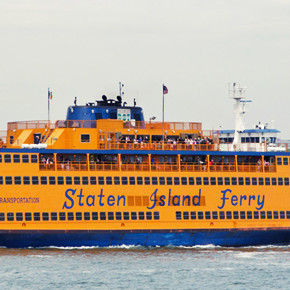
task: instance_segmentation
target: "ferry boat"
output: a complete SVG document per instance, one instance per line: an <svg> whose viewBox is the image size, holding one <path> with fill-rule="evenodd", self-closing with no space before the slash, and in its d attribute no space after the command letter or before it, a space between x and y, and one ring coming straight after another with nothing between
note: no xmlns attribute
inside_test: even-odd
<svg viewBox="0 0 290 290"><path fill-rule="evenodd" d="M0 144L0 247L62 247L139 245L144 246L189 246L200 245L241 246L279 244L290 244L290 214L289 201L290 153L286 150L269 151L268 142L260 142L258 147L247 146L247 142L240 143L240 117L244 98L243 89L234 84L232 91L235 102L236 128L233 142L222 143L213 131L203 130L200 122L190 123L145 121L142 107L127 105L119 95L115 101L103 95L102 100L81 106L75 104L68 107L66 120L54 122L45 121L9 122Z"/></svg>

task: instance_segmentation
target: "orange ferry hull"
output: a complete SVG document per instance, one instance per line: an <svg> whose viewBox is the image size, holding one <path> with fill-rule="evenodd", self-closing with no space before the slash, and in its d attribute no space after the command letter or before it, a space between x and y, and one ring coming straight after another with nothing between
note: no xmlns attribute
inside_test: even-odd
<svg viewBox="0 0 290 290"><path fill-rule="evenodd" d="M68 231L59 230L41 231L23 231L19 230L4 231L0 231L0 246L10 248L43 247L99 247L120 246L124 245L131 246L191 246L204 245L227 246L233 247L248 246L273 245L285 245L290 243L290 228L284 229L260 229L210 230L206 229L202 230L151 230L147 231L143 230L117 231L74 230Z"/></svg>

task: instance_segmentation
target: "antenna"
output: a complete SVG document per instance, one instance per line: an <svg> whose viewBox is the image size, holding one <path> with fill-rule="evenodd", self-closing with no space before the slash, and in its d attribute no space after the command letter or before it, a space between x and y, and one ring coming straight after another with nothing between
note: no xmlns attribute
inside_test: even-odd
<svg viewBox="0 0 290 290"><path fill-rule="evenodd" d="M119 82L119 89L120 97L122 98L124 94L124 92L122 90L124 86L125 85L121 82Z"/></svg>

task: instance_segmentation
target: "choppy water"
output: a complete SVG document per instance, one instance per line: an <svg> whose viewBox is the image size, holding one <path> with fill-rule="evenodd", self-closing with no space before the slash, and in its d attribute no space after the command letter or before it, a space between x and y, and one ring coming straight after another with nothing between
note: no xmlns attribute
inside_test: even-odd
<svg viewBox="0 0 290 290"><path fill-rule="evenodd" d="M98 248L63 249L59 248L39 249L0 249L0 289L91 289L95 288L104 289L216 289L290 289L290 246L278 247L271 246L267 247L225 248L207 246L203 247L179 248L153 248L131 247L108 248L104 249Z"/></svg>

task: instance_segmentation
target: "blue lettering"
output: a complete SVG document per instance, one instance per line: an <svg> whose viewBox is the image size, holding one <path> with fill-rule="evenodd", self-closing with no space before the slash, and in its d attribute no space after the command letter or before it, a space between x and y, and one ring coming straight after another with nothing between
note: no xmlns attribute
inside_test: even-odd
<svg viewBox="0 0 290 290"><path fill-rule="evenodd" d="M252 199L255 200L255 196L253 195L249 195L249 200L248 205L250 206L251 205L251 201Z"/></svg>
<svg viewBox="0 0 290 290"><path fill-rule="evenodd" d="M146 207L149 209L153 209L155 207L157 199L156 196L158 189L157 189L153 192L155 193L152 193L150 197L150 201L154 202L152 203L154 204L150 207Z"/></svg>
<svg viewBox="0 0 290 290"><path fill-rule="evenodd" d="M161 195L160 197L159 206L165 206L165 199L166 199L165 195Z"/></svg>
<svg viewBox="0 0 290 290"><path fill-rule="evenodd" d="M98 194L99 200L99 204L100 206L104 206L104 202L103 204L102 199L104 197L103 193L103 189L102 188L99 196Z"/></svg>
<svg viewBox="0 0 290 290"><path fill-rule="evenodd" d="M79 197L79 206L83 206L84 204L82 202L82 197L84 197L84 195L82 193L82 189L80 189L80 194L76 196Z"/></svg>
<svg viewBox="0 0 290 290"><path fill-rule="evenodd" d="M71 189L67 189L65 193L66 198L70 201L71 205L69 206L66 201L64 203L62 209L67 208L65 209L70 209L74 206L74 202L73 198L69 195L69 192L71 192L73 196L76 192L76 188L75 190Z"/></svg>
<svg viewBox="0 0 290 290"><path fill-rule="evenodd" d="M109 195L107 199L107 202L109 206L114 206L115 202L115 197L113 195Z"/></svg>
<svg viewBox="0 0 290 290"><path fill-rule="evenodd" d="M197 195L193 196L192 201L192 205L195 206L200 206L200 201L201 193L201 189L199 189L199 195ZM197 199L197 203L196 201Z"/></svg>
<svg viewBox="0 0 290 290"><path fill-rule="evenodd" d="M231 193L232 191L229 189L225 189L227 190L221 191L223 194L222 199L221 197L222 203L222 205L217 207L220 209L222 209L225 205L225 201L229 199L229 198L226 197L226 193L229 192Z"/></svg>
<svg viewBox="0 0 290 290"><path fill-rule="evenodd" d="M125 206L125 196L123 195L119 196L118 194L117 206L119 206L119 203L122 198L123 200L123 206Z"/></svg>
<svg viewBox="0 0 290 290"><path fill-rule="evenodd" d="M89 206L94 206L95 204L95 196L93 195L88 195L86 200L86 204ZM92 201L90 204L89 199L93 200Z"/></svg>
<svg viewBox="0 0 290 290"><path fill-rule="evenodd" d="M247 200L247 196L245 195L241 195L240 200L240 206L242 206L242 200L244 200L242 199Z"/></svg>
<svg viewBox="0 0 290 290"><path fill-rule="evenodd" d="M180 206L180 196L176 195L174 197L173 195L172 202L173 206ZM175 199L177 199L177 202L175 202Z"/></svg>
<svg viewBox="0 0 290 290"><path fill-rule="evenodd" d="M261 202L260 200L260 194L257 199L257 203L259 207L256 207L257 210L261 210L262 209L264 205L264 201L265 197L263 194Z"/></svg>
<svg viewBox="0 0 290 290"><path fill-rule="evenodd" d="M235 206L237 205L238 197L235 195L234 194L231 198L231 203L234 207Z"/></svg>
<svg viewBox="0 0 290 290"><path fill-rule="evenodd" d="M185 201L187 200L186 205L191 205L190 204L190 196L188 195L184 196L183 195L182 206L184 206L185 205Z"/></svg>

